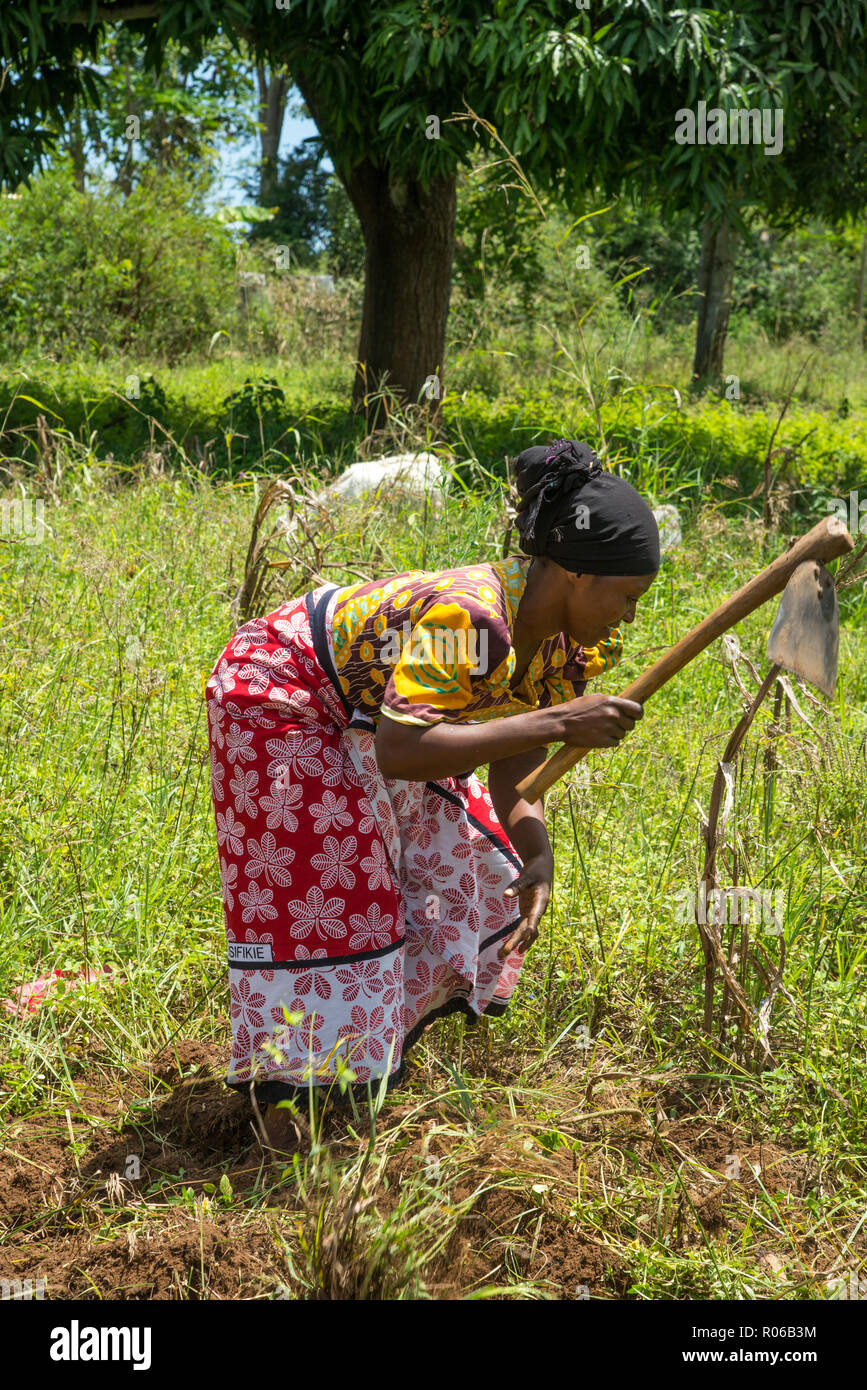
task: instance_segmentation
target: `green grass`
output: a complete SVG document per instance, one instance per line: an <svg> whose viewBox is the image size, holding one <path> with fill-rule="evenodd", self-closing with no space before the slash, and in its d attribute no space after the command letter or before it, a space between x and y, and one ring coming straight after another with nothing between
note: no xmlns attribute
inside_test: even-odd
<svg viewBox="0 0 867 1390"><path fill-rule="evenodd" d="M864 584L844 593L839 688L834 700L780 737L772 803L762 768L771 711L760 712L740 760L734 821L741 880L786 894L786 997L777 996L769 1030L775 1065L758 1075L727 1040L702 1035L701 951L695 926L677 922L677 892L697 887L702 855L700 830L716 763L743 702L717 643L653 699L637 732L613 753L590 756L590 784L559 785L548 802L558 871L553 902L506 1019L470 1030L455 1020L434 1027L415 1051L407 1085L386 1098L373 1129L365 1114L310 1135L285 1174L259 1162L238 1175L232 1165L252 1138L245 1125L216 1145L176 1108L180 1084L220 1110L219 1058L229 1036L223 921L207 767L202 681L234 627L230 604L239 583L261 479L209 480L191 467L111 467L97 444L89 457L58 446L54 479L30 477L46 494L44 542L0 546L0 799L0 996L48 969L111 966L123 980L74 991L25 1021L5 1020L0 1086L5 1162L36 1165L56 1145L58 1188L26 1202L0 1234L0 1267L35 1277L75 1229L82 1240L58 1286L101 1297L124 1296L115 1253L137 1239L169 1250L173 1297L226 1296L226 1269L248 1297L459 1297L630 1298L827 1298L827 1280L865 1270L865 1009L867 657ZM690 490L684 547L667 560L628 637L626 658L607 686L615 691L785 546L784 532L765 537L747 507L716 507ZM504 517L501 490L453 491L439 515L349 512L331 521L325 552L336 580L424 564L433 569L500 555ZM180 1059L166 1080L147 1068L157 1052L198 1041L217 1065L207 1076ZM147 1181L108 1191L135 1136L149 1157ZM740 645L763 672L767 609L740 625ZM253 1252L264 1273L259 1285L237 1251ZM747 986L757 1004L761 985L752 971ZM335 460L312 459L315 474Z"/></svg>
<svg viewBox="0 0 867 1390"><path fill-rule="evenodd" d="M692 502L707 495L726 508L738 508L762 481L763 462L784 399L793 396L773 443L796 451L774 459L783 500L802 516L828 511L829 498L867 487L867 374L863 350L797 341L774 344L744 330L729 339L725 386L697 394L692 390L689 334L672 329L664 335L621 313L611 324L590 319L585 329L499 329L495 321L471 346L461 339L450 343L440 422L417 430L418 443L435 444L454 458L466 477L479 478L479 468L503 477L505 457L554 433L601 439L639 487L654 497ZM94 468L106 457L134 472L144 453L164 467L189 459L208 476L236 476L240 471L279 472L291 465L330 474L359 455L364 421L348 407L353 373L351 338L354 321L347 320L313 348L276 356L264 352L255 338L216 344L212 357L193 357L174 365L133 355L111 361L28 359L0 366L0 446L13 466L28 472L58 451Z"/></svg>

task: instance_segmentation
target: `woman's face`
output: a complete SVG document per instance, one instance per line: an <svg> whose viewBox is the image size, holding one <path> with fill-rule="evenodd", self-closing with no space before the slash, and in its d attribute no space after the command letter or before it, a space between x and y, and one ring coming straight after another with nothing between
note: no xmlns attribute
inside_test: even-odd
<svg viewBox="0 0 867 1390"><path fill-rule="evenodd" d="M567 631L572 638L586 647L594 646L608 636L610 630L634 621L638 600L646 593L656 576L655 573L644 576L612 576L570 575L571 582L567 599Z"/></svg>

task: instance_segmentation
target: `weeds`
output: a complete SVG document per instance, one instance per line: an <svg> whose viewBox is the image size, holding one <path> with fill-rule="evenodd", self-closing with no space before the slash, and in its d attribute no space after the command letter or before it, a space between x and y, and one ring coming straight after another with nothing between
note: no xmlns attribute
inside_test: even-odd
<svg viewBox="0 0 867 1390"><path fill-rule="evenodd" d="M866 672L861 569L844 576L839 693L821 711L792 684L806 722L780 700L772 761L755 735L742 751L737 818L738 880L785 893L785 976L774 1006L773 1065L753 1074L728 1035L705 1032L703 958L693 925L676 920L676 894L699 887L705 847L701 828L718 762L750 686L715 647L665 689L624 747L589 758L587 784L564 785L549 801L557 870L551 907L506 1017L471 1029L452 1019L432 1028L411 1055L406 1084L348 1117L320 1116L292 1162L276 1168L262 1150L247 1100L222 1086L228 1045L222 909L207 772L202 684L241 611L260 611L316 583L469 563L503 553L507 498L488 455L451 439L454 467L436 509L379 501L323 512L312 499L355 447L328 452L300 434L282 454L262 426L254 472L222 477L172 423L149 427L136 462L97 455L89 416L83 440L50 413L51 399L32 392L33 421L3 418L5 483L44 496L49 524L41 544L0 547L3 659L0 665L0 996L51 969L113 968L111 983L67 992L30 1017L3 1016L0 1273L47 1279L48 1296L219 1298L827 1298L833 1280L862 1272L867 1258L864 1071ZM765 562L762 518L742 509L746 483L726 492L742 510L703 494L714 465L660 443L649 399L635 460L640 475L691 503L682 545L641 604L621 669L601 684L616 690ZM440 430L412 415L379 448L443 445ZM756 666L767 632L761 612L740 625L740 651ZM737 448L760 460L768 429L738 422ZM672 411L677 440L704 408ZM619 426L605 425L613 457L624 446ZM754 969L748 1002L768 997ZM542 405L527 431L552 425Z"/></svg>

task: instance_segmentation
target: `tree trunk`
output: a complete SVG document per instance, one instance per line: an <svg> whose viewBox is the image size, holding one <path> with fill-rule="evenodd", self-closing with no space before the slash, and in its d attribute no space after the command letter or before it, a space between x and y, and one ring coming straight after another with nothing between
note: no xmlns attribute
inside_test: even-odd
<svg viewBox="0 0 867 1390"><path fill-rule="evenodd" d="M856 332L858 347L864 347L864 315L865 293L865 281L867 281L867 232L863 234L856 295Z"/></svg>
<svg viewBox="0 0 867 1390"><path fill-rule="evenodd" d="M277 158L286 106L288 80L286 72L272 72L268 75L263 65L257 65L259 96L258 117L261 155L259 189L259 201L261 206L272 206L277 179Z"/></svg>
<svg viewBox="0 0 867 1390"><path fill-rule="evenodd" d="M435 414L442 396L445 338L455 241L456 177L434 178L426 191L416 179L391 180L388 171L365 160L352 169L345 187L361 222L365 241L365 285L362 323L353 396L354 404L365 408L370 429L381 418L382 406L369 397L385 387L407 405L427 401Z"/></svg>
<svg viewBox="0 0 867 1390"><path fill-rule="evenodd" d="M86 161L80 108L77 104L69 126L68 148L71 160L75 187L81 193L86 192Z"/></svg>
<svg viewBox="0 0 867 1390"><path fill-rule="evenodd" d="M693 379L698 381L721 377L729 315L738 235L735 230L724 220L716 225L709 221L704 225L698 278L699 302L693 373Z"/></svg>
<svg viewBox="0 0 867 1390"><path fill-rule="evenodd" d="M318 129L334 167L361 222L365 243L365 281L362 322L352 403L365 411L368 432L380 426L387 413L377 393L386 385L390 393L406 404L426 403L435 417L442 397L445 338L455 244L456 176L434 178L426 191L415 178L393 179L387 170L366 159L347 170L324 103L305 74L294 70L293 78Z"/></svg>

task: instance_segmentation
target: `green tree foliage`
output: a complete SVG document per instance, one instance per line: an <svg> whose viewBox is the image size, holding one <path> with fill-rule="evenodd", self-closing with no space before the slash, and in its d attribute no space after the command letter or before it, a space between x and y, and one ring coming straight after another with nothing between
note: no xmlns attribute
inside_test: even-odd
<svg viewBox="0 0 867 1390"><path fill-rule="evenodd" d="M783 341L797 335L816 342L828 330L838 341L851 339L854 324L858 265L860 257L861 230L856 227L836 229L814 221L784 236L771 228L755 225L738 252L732 312L734 322L740 318L762 329L772 341Z"/></svg>
<svg viewBox="0 0 867 1390"><path fill-rule="evenodd" d="M534 298L541 289L545 274L538 218L521 197L519 190L497 186L496 181L482 178L483 160L478 160L476 169L459 181L456 222L455 283L468 299L483 299L490 279L516 287L523 311L529 312Z"/></svg>
<svg viewBox="0 0 867 1390"><path fill-rule="evenodd" d="M359 219L340 180L333 173L329 180L325 196L328 231L326 255L326 267L336 277L363 278L365 265L365 249L363 233Z"/></svg>
<svg viewBox="0 0 867 1390"><path fill-rule="evenodd" d="M76 99L70 119L58 128L58 146L69 153L76 171L78 187L83 188L87 162L110 166L120 187L127 193L146 168L168 169L201 175L203 165L212 169L216 159L216 137L231 141L254 132L252 67L220 34L210 41L204 51L194 57L176 41L166 45L159 74L146 65L144 39L122 24L108 28L92 71L101 93L98 107Z"/></svg>
<svg viewBox="0 0 867 1390"><path fill-rule="evenodd" d="M389 166L395 177L431 178L472 162L476 134L465 124L444 124L437 139L426 138L428 116L434 114L444 123L467 102L495 124L508 145L541 181L578 195L588 187L664 183L667 194L696 211L722 212L729 204L732 185L764 184L779 165L758 146L699 146L674 143L674 110L702 99L725 107L786 104L787 137L814 127L817 110L834 115L825 132L846 135L845 113L865 90L864 0L822 0L808 7L799 0L743 0L737 6L672 8L661 0L610 0L583 11L561 0L458 0L442 15L432 0L369 0L286 0L279 9L267 0L156 0L151 4L82 5L81 0L27 0L0 15L0 50L9 64L0 117L14 138L4 151L3 177L16 183L41 153L40 117L70 111L76 93L98 99L98 81L87 59L95 57L107 15L125 19L130 32L144 36L147 61L158 66L174 44L183 45L185 64L195 64L218 33L260 55L287 61L319 125L340 176L364 160ZM25 151L14 137L32 126L33 148Z"/></svg>
<svg viewBox="0 0 867 1390"><path fill-rule="evenodd" d="M493 124L540 190L574 203L612 191L661 192L668 208L690 210L698 221L727 220L745 227L749 207L814 208L815 185L797 177L818 158L811 132L819 115L827 120L818 151L833 154L853 137L853 114L865 93L865 0L738 0L737 5L673 7L664 0L608 0L580 10L563 0L454 0L444 9L431 0L285 0L279 8L268 0L159 0L88 8L79 0L26 0L0 11L0 53L9 62L8 79L0 95L0 177L15 183L44 151L48 125L69 113L76 94L97 100L94 75L87 67L106 17L124 19L145 38L147 58L156 68L173 40L195 57L219 31L263 59L288 65L359 216L381 281L388 258L398 266L392 295L368 283L360 351L375 377L388 368L414 398L423 375L441 365L453 241L450 233L456 172L471 165L479 132L462 114L470 107ZM676 143L675 112L701 101L724 108L784 108L787 158L768 157L762 145ZM843 162L827 162L823 209L853 207ZM420 344L418 323L429 325Z"/></svg>
<svg viewBox="0 0 867 1390"><path fill-rule="evenodd" d="M320 136L310 136L286 156L278 159L275 179L269 190L276 210L269 222L255 224L250 233L251 241L266 238L271 242L289 246L294 264L306 267L313 265L326 245L329 231L328 191L332 175L322 164L324 150ZM249 196L256 196L258 183L248 185Z"/></svg>

